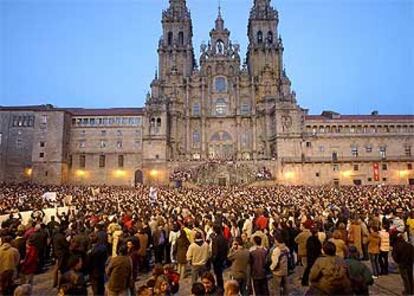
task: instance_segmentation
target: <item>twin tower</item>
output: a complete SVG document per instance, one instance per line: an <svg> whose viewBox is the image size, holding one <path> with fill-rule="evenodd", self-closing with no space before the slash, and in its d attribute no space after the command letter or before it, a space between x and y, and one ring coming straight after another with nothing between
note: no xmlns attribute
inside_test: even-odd
<svg viewBox="0 0 414 296"><path fill-rule="evenodd" d="M283 138L298 139L302 126L304 111L297 106L294 92L290 88L290 82L283 69L283 45L278 33L278 13L271 5L269 0L255 0L250 12L247 29L249 41L245 62L241 63L240 46L230 41L230 32L225 26L220 10L210 35L208 44L201 44L201 54L197 63L192 40L193 32L191 15L185 0L169 0L169 6L162 14L162 23L163 33L158 45L159 70L151 85L151 92L147 96L145 109L146 113L147 127L144 134L144 147L146 162L152 165L166 161L181 163L185 161L212 160L210 159L241 161L277 159L279 143Z"/></svg>

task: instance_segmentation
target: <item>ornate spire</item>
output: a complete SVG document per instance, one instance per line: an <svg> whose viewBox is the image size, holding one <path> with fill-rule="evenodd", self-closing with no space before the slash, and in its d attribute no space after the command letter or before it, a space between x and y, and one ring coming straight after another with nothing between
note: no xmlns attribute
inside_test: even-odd
<svg viewBox="0 0 414 296"><path fill-rule="evenodd" d="M169 19L174 21L176 20L180 20L190 18L190 13L188 9L186 4L186 0L169 0L169 5L168 9L163 12L163 20Z"/></svg>
<svg viewBox="0 0 414 296"><path fill-rule="evenodd" d="M217 18L215 22L215 29L218 30L224 30L224 21L221 14L221 1L219 0L218 5L218 14Z"/></svg>

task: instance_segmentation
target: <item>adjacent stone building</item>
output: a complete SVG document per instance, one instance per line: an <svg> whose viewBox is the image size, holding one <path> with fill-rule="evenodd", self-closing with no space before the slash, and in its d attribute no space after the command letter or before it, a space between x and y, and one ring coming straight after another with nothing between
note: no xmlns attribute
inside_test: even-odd
<svg viewBox="0 0 414 296"><path fill-rule="evenodd" d="M93 109L57 108L50 106L0 107L0 180L53 183L133 185L137 183L164 184L184 176L192 182L224 185L253 183L258 179L270 179L269 183L290 184L414 184L412 147L414 142L414 115L341 115L334 112L325 112L319 116L309 115L307 110L300 107L283 66L283 43L278 33L278 13L270 4L270 0L255 0L248 21L248 43L246 62L241 61L239 45L232 42L220 11L207 44L202 44L198 63L195 57L191 16L185 0L170 0L170 5L162 14L163 34L158 43L159 70L151 84L144 108Z"/></svg>

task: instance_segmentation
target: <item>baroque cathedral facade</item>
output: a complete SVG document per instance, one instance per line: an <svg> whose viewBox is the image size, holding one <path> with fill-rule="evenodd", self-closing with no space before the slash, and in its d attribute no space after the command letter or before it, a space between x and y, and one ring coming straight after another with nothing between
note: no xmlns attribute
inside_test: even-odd
<svg viewBox="0 0 414 296"><path fill-rule="evenodd" d="M248 45L246 59L240 57L240 46L232 41L219 9L208 43L200 46L201 53L197 61L192 39L193 35L192 19L185 0L170 0L169 6L162 14L162 35L158 44L158 72L151 84L144 108L87 109L75 108L57 108L50 105L15 107L0 107L0 181L30 181L40 183L50 183L132 185L137 183L162 184L185 177L186 181L220 185L250 184L265 179L271 184L306 184L310 185L333 184L414 184L412 147L414 143L414 115L343 115L329 111L316 115L309 115L307 110L299 106L283 65L283 43L278 33L279 14L271 5L270 0L254 0L247 25Z"/></svg>

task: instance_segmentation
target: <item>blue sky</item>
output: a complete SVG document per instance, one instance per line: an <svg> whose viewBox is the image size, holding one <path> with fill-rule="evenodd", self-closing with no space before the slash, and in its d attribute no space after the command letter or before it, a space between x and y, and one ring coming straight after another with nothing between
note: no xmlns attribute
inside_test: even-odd
<svg viewBox="0 0 414 296"><path fill-rule="evenodd" d="M50 103L62 107L142 107L157 65L156 49L161 32L161 11L168 6L168 0L0 0L0 105L16 105ZM323 110L335 110L343 114L366 114L376 109L383 114L414 114L414 0L271 0L279 12L279 31L282 35L285 49L284 63L301 107L310 108L310 114L318 114ZM253 0L222 0L222 9L226 27L230 30L232 40L240 43L244 57L247 45L247 19ZM217 14L217 0L186 0L192 13L194 34L193 42L197 59L201 42L207 40Z"/></svg>

